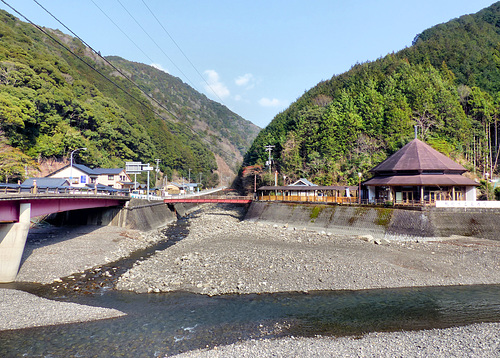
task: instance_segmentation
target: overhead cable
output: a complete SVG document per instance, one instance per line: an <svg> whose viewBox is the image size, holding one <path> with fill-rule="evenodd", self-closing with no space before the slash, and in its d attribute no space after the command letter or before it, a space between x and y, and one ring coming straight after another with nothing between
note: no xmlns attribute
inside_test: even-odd
<svg viewBox="0 0 500 358"><path fill-rule="evenodd" d="M133 99L150 110L155 111L127 91L96 68L74 52L60 41L53 36L47 32L41 27L33 22L5 1L4 0L0 0L3 3L32 25L62 47L89 67L125 93Z"/></svg>
<svg viewBox="0 0 500 358"><path fill-rule="evenodd" d="M36 24L4 0L0 0L3 3L13 11L56 43L97 73L113 85L137 102L142 106L151 111L159 117L166 120L163 116L152 107L136 97L107 76L74 52L64 44L45 30L40 26ZM141 88L125 75L123 75L122 72L109 62L72 31L53 15L49 12L35 0L34 1L41 7L72 33L95 53L118 71L128 80L134 84L142 93L151 98L171 115L178 120L180 120L177 116L165 107L155 99L150 96ZM192 128L190 130L200 135L200 139L208 144L212 144L205 138L204 138L202 133L198 132ZM219 147L218 150L232 157L235 153L230 153Z"/></svg>
<svg viewBox="0 0 500 358"><path fill-rule="evenodd" d="M167 35L172 41L181 53L186 59L197 73L203 81L204 81L208 88L210 88L214 94L221 102L221 103L225 103L224 102L217 93L201 74L184 52L159 20L152 10L149 7L144 0L142 0L142 1L145 6L161 27Z"/></svg>
<svg viewBox="0 0 500 358"><path fill-rule="evenodd" d="M93 48L75 33L67 26L55 16L48 10L40 4L37 0L32 0L58 22L63 26L77 38L97 55L102 59L115 70L118 72L135 87L140 90L143 94L153 101L175 118L178 119L177 116L164 106L158 101L147 93L137 84L120 70L120 69L115 66L104 57L100 55L98 51ZM158 113L155 112L153 108L147 107L149 109L161 117L163 117ZM142 102L135 98L138 102L142 104ZM75 55L81 60L85 62L84 60ZM124 90L128 94L131 96L131 94ZM107 78L104 74L103 77ZM70 49L69 51L73 53Z"/></svg>
<svg viewBox="0 0 500 358"><path fill-rule="evenodd" d="M158 44L152 37L136 19L128 10L122 3L120 0L116 0L141 29L149 38L176 68L187 80L196 90L196 87L188 77L174 62Z"/></svg>
<svg viewBox="0 0 500 358"><path fill-rule="evenodd" d="M126 32L121 29L119 25L115 23L111 17L107 15L107 13L93 0L90 1L102 12L104 16L108 18L109 21L128 39L138 50L142 52L143 55L147 58L148 58L151 63L154 63L154 60L151 59L148 54L146 54L138 44L132 39L128 36Z"/></svg>

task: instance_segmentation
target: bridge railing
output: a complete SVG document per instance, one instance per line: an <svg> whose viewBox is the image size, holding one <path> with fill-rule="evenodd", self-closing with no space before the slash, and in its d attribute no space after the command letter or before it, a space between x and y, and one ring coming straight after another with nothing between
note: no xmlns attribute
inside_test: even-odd
<svg viewBox="0 0 500 358"><path fill-rule="evenodd" d="M228 195L224 196L218 195L211 195L185 196L179 195L181 196L175 196L165 197L164 200L166 202L198 202L196 203L210 202L214 203L219 202L221 203L226 202L231 202L235 203L248 202L253 200L253 196L240 196Z"/></svg>
<svg viewBox="0 0 500 358"><path fill-rule="evenodd" d="M0 186L0 194L70 194L91 195L95 194L100 195L129 196L130 194L128 190L114 189L116 188L102 186L98 186L97 189L88 187L83 187L61 186L56 187L44 186L33 186L18 184L8 184L2 183Z"/></svg>

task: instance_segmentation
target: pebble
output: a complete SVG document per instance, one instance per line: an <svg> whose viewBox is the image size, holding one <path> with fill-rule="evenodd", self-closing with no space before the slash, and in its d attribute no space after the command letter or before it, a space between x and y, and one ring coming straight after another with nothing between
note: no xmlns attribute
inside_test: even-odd
<svg viewBox="0 0 500 358"><path fill-rule="evenodd" d="M500 284L500 242L492 241L477 243L472 239L466 244L458 245L456 240L432 241L421 242L376 240L369 234L353 236L304 229L299 231L289 230L290 225L275 223L257 223L244 221L244 207L208 205L190 220L190 232L187 237L167 250L161 251L130 270L128 275L123 275L117 285L118 289L140 292L146 291L151 287L160 287L163 293L180 289L202 294L213 295L232 293L246 294L250 293L400 287L437 285ZM190 282L200 282L199 286Z"/></svg>

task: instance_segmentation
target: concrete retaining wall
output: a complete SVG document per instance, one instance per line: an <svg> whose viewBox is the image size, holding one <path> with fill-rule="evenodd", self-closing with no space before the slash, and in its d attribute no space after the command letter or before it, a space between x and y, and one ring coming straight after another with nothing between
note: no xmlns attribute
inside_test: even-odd
<svg viewBox="0 0 500 358"><path fill-rule="evenodd" d="M447 237L452 235L471 236L496 240L500 240L500 211L493 209L447 209L425 208L421 210L412 210L376 207L337 206L325 205L282 203L253 202L246 215L245 220L287 225L293 227L329 231L333 233L352 235L371 234L374 238L383 239L402 240L407 239L414 240L435 237Z"/></svg>

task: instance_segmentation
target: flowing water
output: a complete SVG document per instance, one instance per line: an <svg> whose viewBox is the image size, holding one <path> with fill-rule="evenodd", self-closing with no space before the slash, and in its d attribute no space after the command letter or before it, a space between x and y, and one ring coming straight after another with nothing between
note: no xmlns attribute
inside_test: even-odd
<svg viewBox="0 0 500 358"><path fill-rule="evenodd" d="M332 336L359 335L375 331L412 330L449 327L480 322L500 322L500 285L488 285L386 289L351 291L322 291L306 293L289 293L238 295L227 295L211 297L181 292L158 294L138 294L111 290L113 279L126 270L137 260L141 260L181 239L187 232L189 223L182 221L177 225L170 227L166 233L171 239L153 248L133 254L131 258L114 263L78 276L65 279L59 286L23 285L9 285L49 298L117 309L126 313L124 317L100 321L0 332L0 357L162 357L194 349L232 343L242 339L326 335Z"/></svg>

